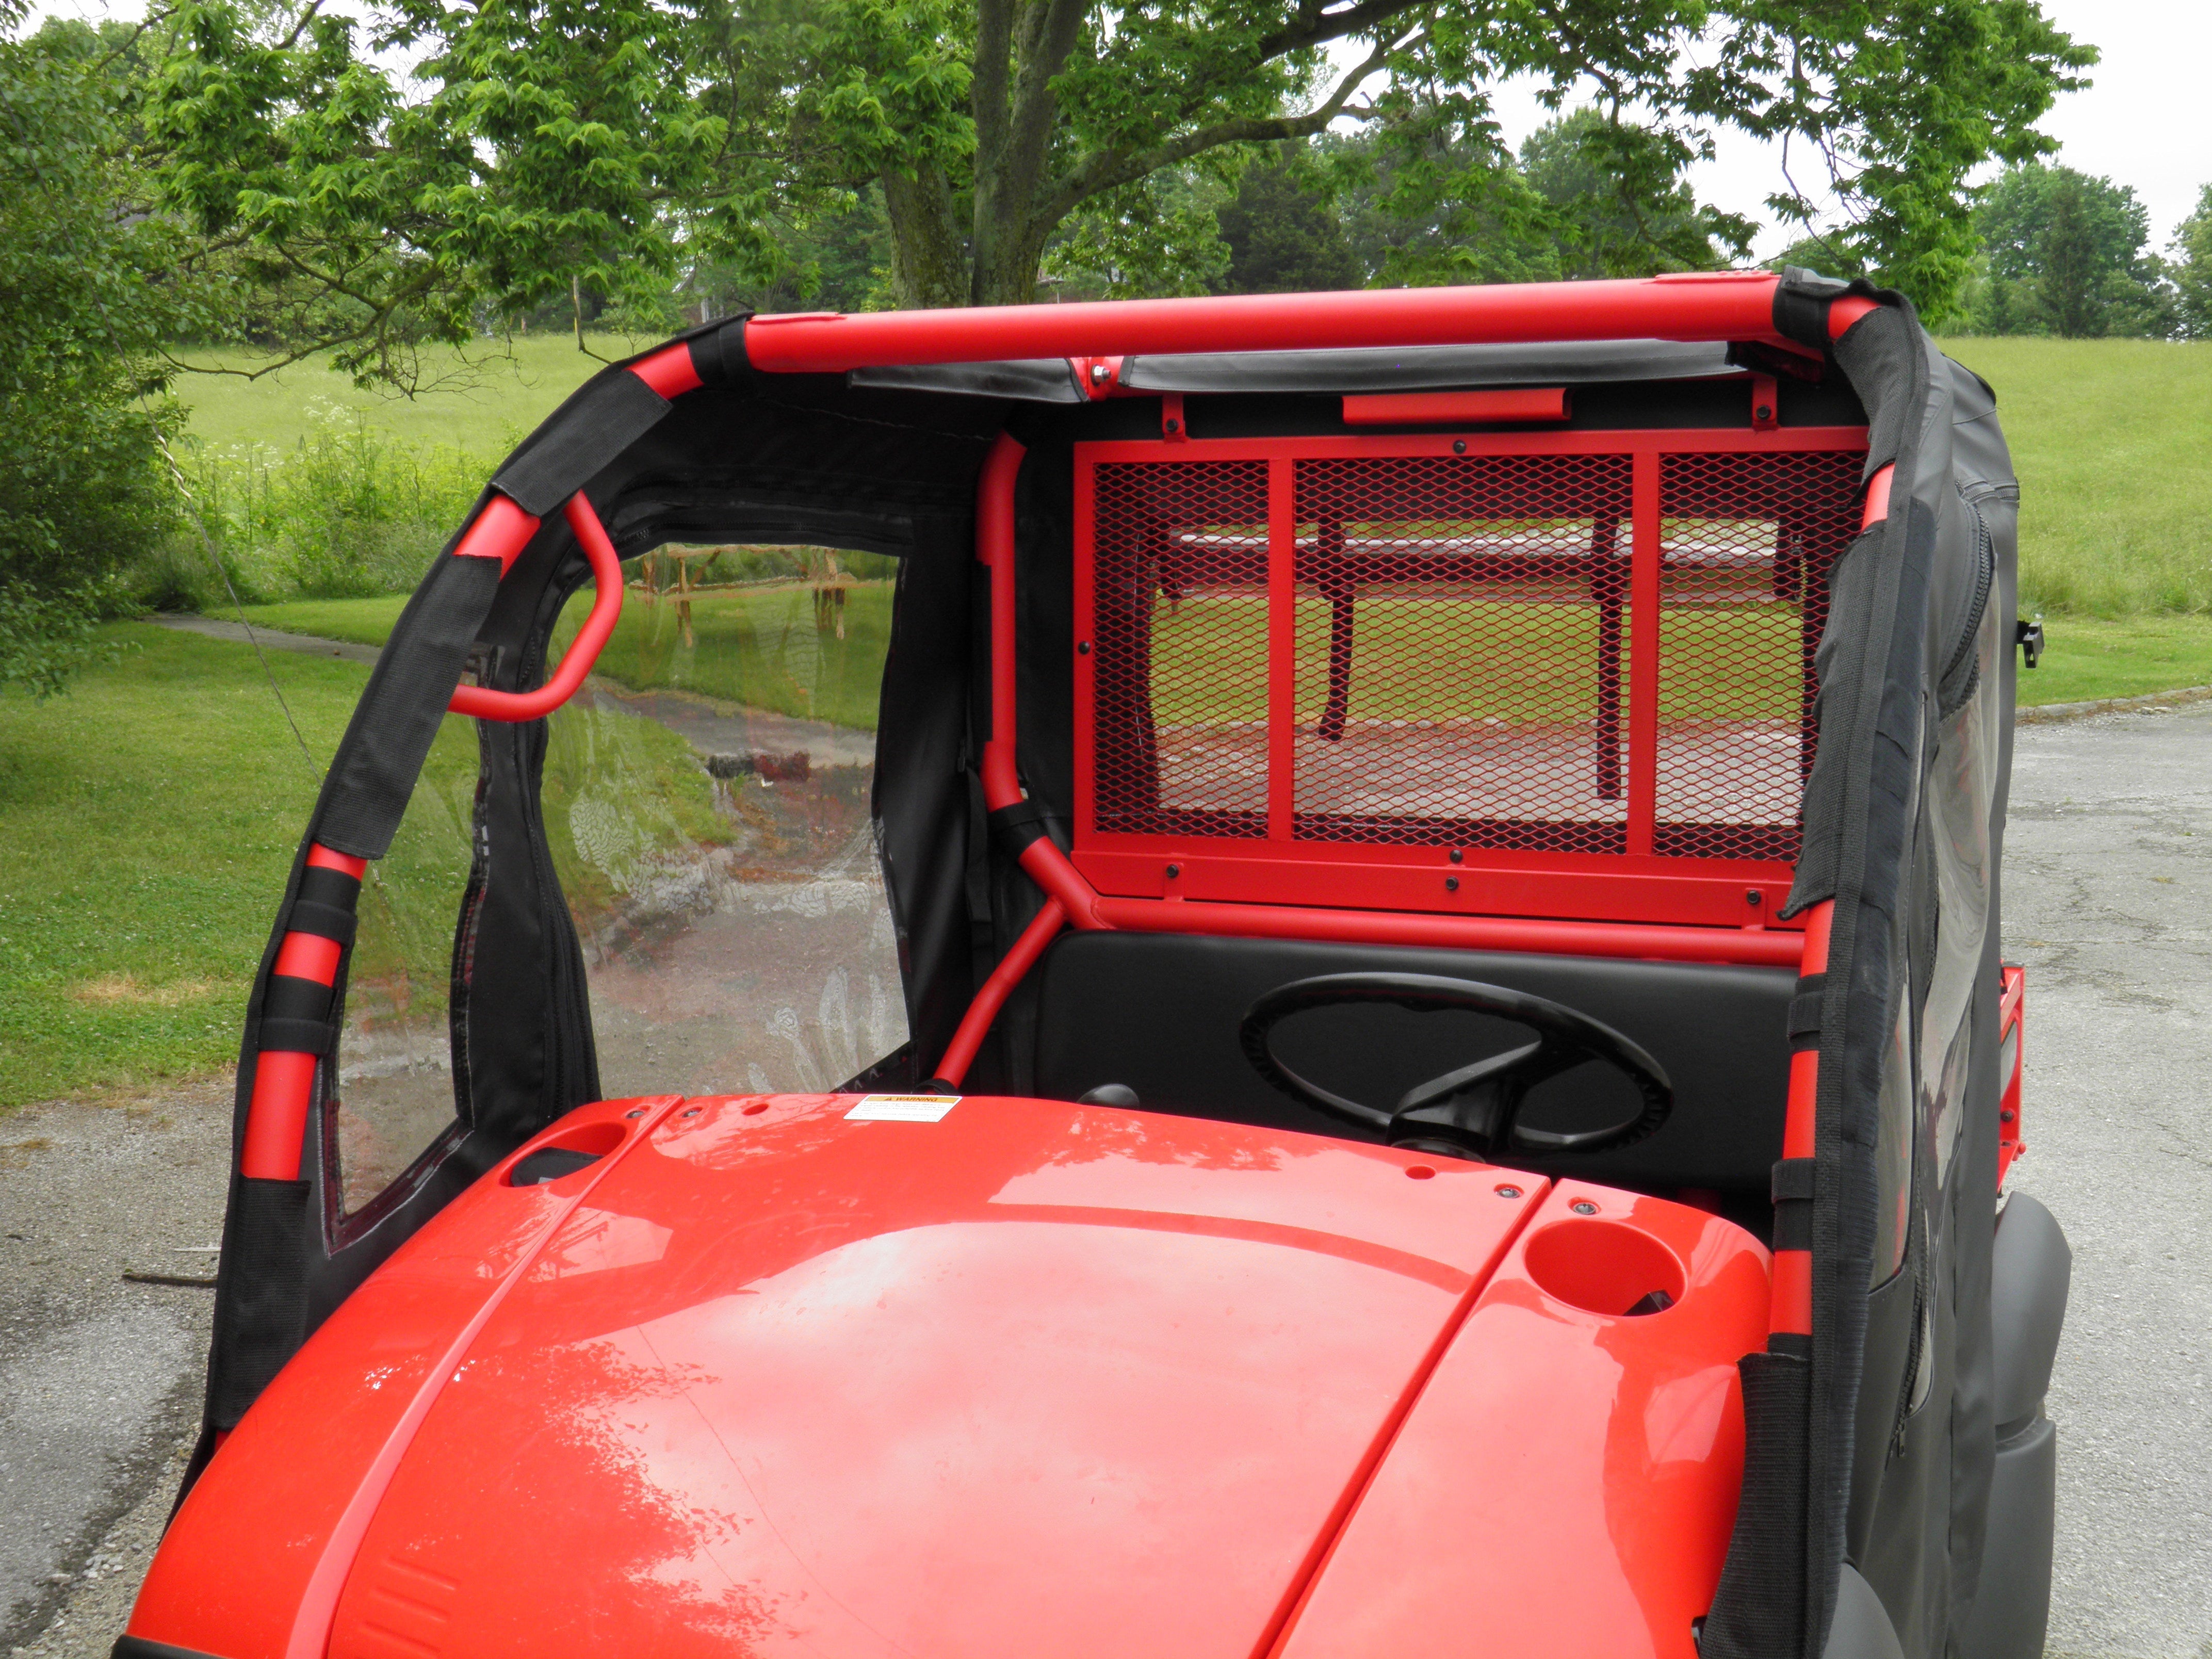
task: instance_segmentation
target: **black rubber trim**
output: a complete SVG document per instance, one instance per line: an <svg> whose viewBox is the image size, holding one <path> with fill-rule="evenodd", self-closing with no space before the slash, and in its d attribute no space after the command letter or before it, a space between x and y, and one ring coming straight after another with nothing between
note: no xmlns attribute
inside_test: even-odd
<svg viewBox="0 0 2212 1659"><path fill-rule="evenodd" d="M1028 800L990 811L988 819L994 842L1008 854L1018 859L1032 843L1049 836L1048 826L1053 816L1041 802Z"/></svg>
<svg viewBox="0 0 2212 1659"><path fill-rule="evenodd" d="M1801 977L1789 1007L1788 1040L1792 1053L1816 1049L1819 1045L1821 1001L1825 994L1826 977L1822 973Z"/></svg>
<svg viewBox="0 0 2212 1659"><path fill-rule="evenodd" d="M111 1650L111 1659L216 1659L216 1656L125 1634L118 1639Z"/></svg>
<svg viewBox="0 0 2212 1659"><path fill-rule="evenodd" d="M1778 334L1823 352L1829 348L1829 309L1833 301L1850 291L1850 284L1793 266L1784 271L1783 282L1777 287L1773 304L1773 317Z"/></svg>

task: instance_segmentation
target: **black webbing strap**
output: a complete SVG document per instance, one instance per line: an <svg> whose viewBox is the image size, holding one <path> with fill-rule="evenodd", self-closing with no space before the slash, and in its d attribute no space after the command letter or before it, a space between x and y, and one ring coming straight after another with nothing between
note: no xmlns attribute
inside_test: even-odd
<svg viewBox="0 0 2212 1659"><path fill-rule="evenodd" d="M1825 992L1825 973L1801 976L1789 1007L1788 1040L1792 1053L1816 1048L1819 1045L1821 1001Z"/></svg>
<svg viewBox="0 0 2212 1659"><path fill-rule="evenodd" d="M312 865L302 872L297 894L285 922L287 931L298 932L332 940L343 947L353 943L357 925L356 911L361 884L359 879L343 872Z"/></svg>
<svg viewBox="0 0 2212 1659"><path fill-rule="evenodd" d="M1773 302L1773 319L1778 334L1817 350L1826 350L1829 346L1829 309L1834 300L1850 291L1850 284L1799 268L1790 268L1777 288Z"/></svg>
<svg viewBox="0 0 2212 1659"><path fill-rule="evenodd" d="M988 813L988 823L994 840L1012 856L1018 857L1038 840L1047 838L1051 815L1044 805L1035 800L1024 800L1014 805L994 810Z"/></svg>
<svg viewBox="0 0 2212 1659"><path fill-rule="evenodd" d="M257 1040L259 1051L302 1053L326 1056L335 1045L336 1028L330 1019L334 997L333 988L296 975L271 975L264 998Z"/></svg>
<svg viewBox="0 0 2212 1659"><path fill-rule="evenodd" d="M1808 1158L1779 1159L1771 1168L1771 1193L1775 1215L1772 1248L1777 1251L1788 1249L1808 1250L1812 1247L1812 1206L1814 1198L1815 1159Z"/></svg>

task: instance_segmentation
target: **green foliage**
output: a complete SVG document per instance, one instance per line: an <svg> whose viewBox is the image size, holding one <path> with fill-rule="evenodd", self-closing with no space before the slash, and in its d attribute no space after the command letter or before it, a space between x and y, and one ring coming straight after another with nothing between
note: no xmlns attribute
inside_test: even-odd
<svg viewBox="0 0 2212 1659"><path fill-rule="evenodd" d="M116 572L151 551L170 523L171 500L155 445L155 416L141 399L159 385L151 361L156 341L190 316L169 275L176 240L172 227L129 216L111 46L85 25L55 22L22 39L23 0L0 0L0 470L9 497L0 517L0 689L14 683L39 698L61 689L90 647L93 619L117 600Z"/></svg>
<svg viewBox="0 0 2212 1659"><path fill-rule="evenodd" d="M514 0L492 7L379 0L343 17L302 0L183 0L145 118L168 203L272 296L287 339L333 343L355 373L404 380L421 341L462 339L471 320L597 296L614 315L646 316L680 284L711 311L716 297L827 293L933 305L1030 301L1048 256L1070 281L1187 291L1219 279L1222 255L1212 213L1264 147L1354 122L1376 136L1382 211L1418 228L1382 248L1388 279L1433 281L1486 275L1488 228L1525 251L1551 241L1570 272L1695 266L1740 242L1740 227L1694 208L1679 181L1724 126L1813 146L1854 210L1850 239L1863 261L1942 310L1968 273L1973 246L1958 216L1970 173L1990 155L2025 161L2049 148L2033 124L2090 59L2027 0L1661 0L1625 9L1613 1L1386 0L1333 8L1257 0ZM1556 106L1594 86L1602 116L1577 118L1517 169L1498 140L1488 89L1507 76L1534 77Z"/></svg>
<svg viewBox="0 0 2212 1659"><path fill-rule="evenodd" d="M2173 299L2160 262L2146 252L2149 218L2131 189L2063 167L2031 164L2009 170L1990 187L1975 213L1975 225L1985 252L1986 270L1971 317L1977 332L1993 334L2053 333L2069 339L2115 336L2162 338L2174 331Z"/></svg>
<svg viewBox="0 0 2212 1659"><path fill-rule="evenodd" d="M1328 192L1290 156L1246 172L1234 199L1218 211L1218 231L1231 254L1222 290L1237 294L1341 290L1363 286L1364 276Z"/></svg>
<svg viewBox="0 0 2212 1659"><path fill-rule="evenodd" d="M2178 258L2169 270L2176 291L2178 319L2181 331L2191 340L2212 340L2212 184L2203 188L2196 210L2179 228L2173 247Z"/></svg>

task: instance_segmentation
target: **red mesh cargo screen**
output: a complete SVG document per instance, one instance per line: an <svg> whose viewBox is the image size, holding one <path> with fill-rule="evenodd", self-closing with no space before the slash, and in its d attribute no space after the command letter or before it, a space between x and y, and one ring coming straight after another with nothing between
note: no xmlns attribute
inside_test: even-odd
<svg viewBox="0 0 2212 1659"><path fill-rule="evenodd" d="M1616 453L1600 453L1296 455L1232 460L1098 461L1091 470L1091 834L1285 839L1304 843L1789 860L1796 856L1801 793L1813 753L1814 653L1825 619L1827 571L1856 527L1860 452ZM1658 513L1635 527L1638 469L1656 483ZM1656 641L1655 660L1638 671L1638 640Z"/></svg>

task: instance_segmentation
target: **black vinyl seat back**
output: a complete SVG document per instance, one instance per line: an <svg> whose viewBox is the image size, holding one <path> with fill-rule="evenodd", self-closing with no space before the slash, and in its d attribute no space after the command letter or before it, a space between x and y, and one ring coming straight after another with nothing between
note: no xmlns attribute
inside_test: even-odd
<svg viewBox="0 0 2212 1659"><path fill-rule="evenodd" d="M1763 1231L1771 1167L1781 1153L1790 1057L1786 1023L1796 977L1783 969L1294 941L1093 932L1063 936L1038 969L1034 1092L1070 1101L1106 1084L1133 1089L1144 1109L1355 1139L1376 1137L1286 1098L1259 1077L1239 1048L1238 1024L1258 995L1297 979L1347 971L1399 971L1456 976L1549 998L1617 1029L1657 1059L1674 1086L1674 1114L1649 1140L1612 1152L1555 1161L1547 1170L1664 1194L1685 1188L1710 1189ZM1350 1006L1312 1011L1278 1028L1277 1051L1300 1073L1340 1094L1387 1107L1416 1083L1531 1040L1532 1033L1508 1021L1457 1012L1418 1015L1388 1006ZM1611 1068L1591 1063L1534 1091L1524 1121L1560 1130L1592 1127L1630 1115L1632 1085Z"/></svg>

